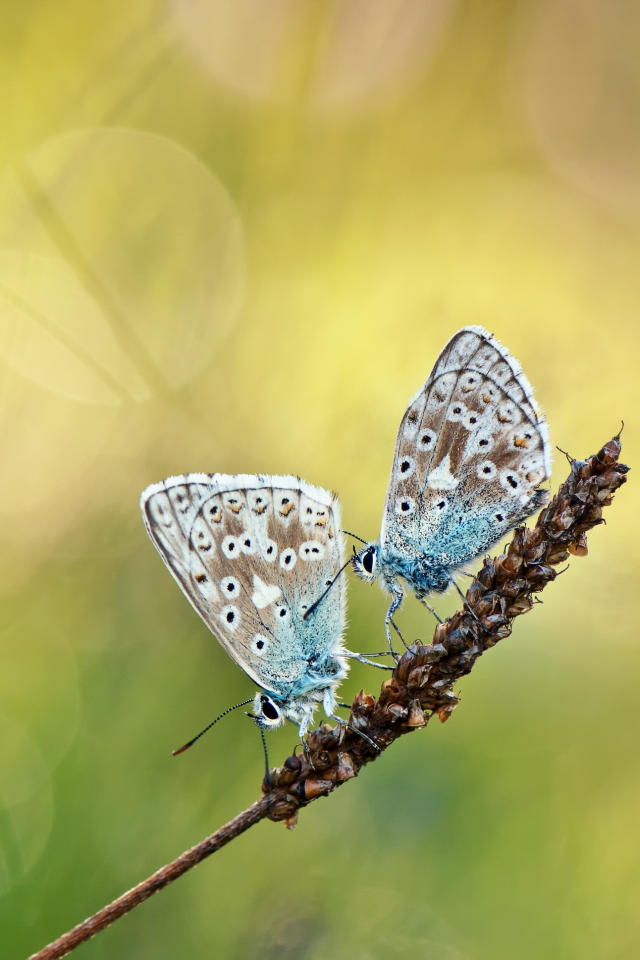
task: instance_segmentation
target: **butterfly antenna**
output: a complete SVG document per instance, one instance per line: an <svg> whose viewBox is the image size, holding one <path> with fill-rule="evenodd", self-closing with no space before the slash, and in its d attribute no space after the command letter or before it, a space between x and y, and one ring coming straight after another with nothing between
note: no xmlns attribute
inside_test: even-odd
<svg viewBox="0 0 640 960"><path fill-rule="evenodd" d="M340 532L349 536L350 536L364 544L367 544L368 541L365 540L347 530L341 530Z"/></svg>
<svg viewBox="0 0 640 960"><path fill-rule="evenodd" d="M221 719L229 713L238 708L253 702L253 698L250 699L237 704L227 709L221 714L211 723L206 727L196 736L191 740L180 748L172 752L172 756L176 756L184 752L188 749Z"/></svg>
<svg viewBox="0 0 640 960"><path fill-rule="evenodd" d="M303 615L303 620L306 620L310 615L318 606L332 588L348 565L352 562L350 557L340 569L334 578L329 583L324 591L320 596Z"/></svg>

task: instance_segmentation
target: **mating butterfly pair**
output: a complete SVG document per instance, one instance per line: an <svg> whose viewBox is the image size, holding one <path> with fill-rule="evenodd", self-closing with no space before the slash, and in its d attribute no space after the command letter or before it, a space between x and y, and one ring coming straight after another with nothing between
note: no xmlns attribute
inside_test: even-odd
<svg viewBox="0 0 640 960"><path fill-rule="evenodd" d="M193 474L170 478L145 490L140 501L150 537L186 596L235 662L260 687L252 711L262 727L277 727L287 718L297 723L303 737L319 702L335 721L335 694L351 659L369 660L344 648L345 582L340 576L345 549L337 497L292 476ZM364 581L378 581L393 597L384 623L390 646L392 617L404 598L403 581L425 604L429 595L445 592L454 582L453 573L478 557L539 508L548 495L538 487L550 476L551 459L546 422L536 409L533 392L518 363L494 337L478 326L460 329L443 349L426 383L411 402L400 425L379 540L366 544L352 560L354 570Z"/></svg>

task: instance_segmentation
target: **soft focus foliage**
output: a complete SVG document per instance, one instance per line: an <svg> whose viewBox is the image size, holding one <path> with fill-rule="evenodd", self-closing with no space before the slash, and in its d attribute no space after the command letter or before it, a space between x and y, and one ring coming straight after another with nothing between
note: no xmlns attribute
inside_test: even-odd
<svg viewBox="0 0 640 960"><path fill-rule="evenodd" d="M293 472L341 493L345 526L368 538L377 534L397 423L445 340L462 324L483 323L519 357L546 410L554 442L578 457L591 453L625 421L623 459L633 465L637 448L640 273L640 16L624 0L196 0L27 3L4 4L0 19L0 162L0 938L3 959L20 960L233 816L257 796L262 766L259 736L240 711L179 760L169 754L223 709L253 692L173 584L144 532L136 501L145 484L184 471ZM490 652L462 687L463 702L448 723L404 739L356 781L304 812L295 833L265 822L83 948L86 957L221 960L436 960L620 960L640 953L640 746L640 659L637 632L638 523L632 474L583 561L577 559L505 644ZM351 584L349 644L360 650L382 649L384 599L362 583ZM400 620L410 636L430 637L433 623L417 602L408 600ZM273 763L285 756L297 738L292 726L269 737ZM379 673L356 666L343 693L378 684ZM555 485L567 472L558 454Z"/></svg>

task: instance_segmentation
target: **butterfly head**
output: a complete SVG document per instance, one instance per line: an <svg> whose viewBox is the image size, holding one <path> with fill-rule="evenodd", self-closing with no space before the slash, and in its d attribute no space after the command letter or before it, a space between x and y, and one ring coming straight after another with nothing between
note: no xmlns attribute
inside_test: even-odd
<svg viewBox="0 0 640 960"><path fill-rule="evenodd" d="M261 692L256 694L254 701L253 714L262 726L270 729L274 729L282 725L285 720L285 713L280 704L272 697L265 693Z"/></svg>
<svg viewBox="0 0 640 960"><path fill-rule="evenodd" d="M367 582L372 583L378 579L379 573L379 544L375 543L368 543L358 552L354 554L352 561L353 568L356 574L362 579Z"/></svg>

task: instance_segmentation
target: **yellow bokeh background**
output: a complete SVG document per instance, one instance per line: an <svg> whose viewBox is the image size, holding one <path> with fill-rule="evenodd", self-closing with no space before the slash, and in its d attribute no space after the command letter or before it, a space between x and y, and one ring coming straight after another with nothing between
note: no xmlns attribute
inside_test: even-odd
<svg viewBox="0 0 640 960"><path fill-rule="evenodd" d="M137 506L141 488L168 475L192 471L295 473L340 493L345 526L369 539L377 536L397 424L445 341L463 324L484 324L519 358L548 416L553 443L580 458L592 453L625 423L623 459L636 463L640 330L640 14L619 0L187 0L27 3L0 11L0 787L0 956L21 960L206 835L257 798L262 768L260 741L240 710L179 760L169 754L226 707L252 694L252 687L188 606L146 537ZM305 810L294 833L264 822L80 950L87 958L283 960L625 960L640 953L640 650L636 624L639 526L633 472L590 548L461 686L462 703L449 722L405 738L346 788ZM353 649L381 649L385 600L376 589L350 583L348 643ZM434 623L409 599L399 619L409 637L429 637ZM356 664L343 688L345 698L379 683L378 673ZM272 763L285 758L298 737L291 725L269 737ZM568 472L563 455L556 454L554 488ZM456 607L449 595L435 604L444 615Z"/></svg>

